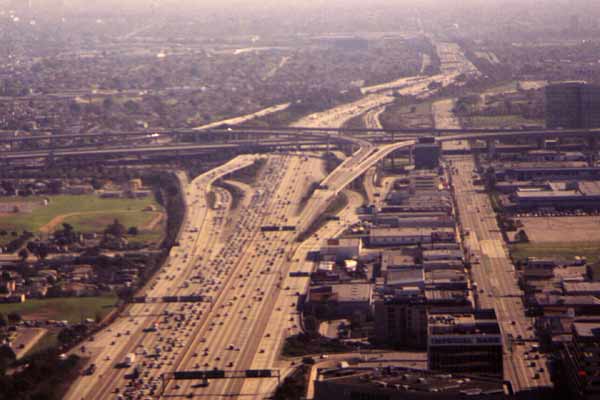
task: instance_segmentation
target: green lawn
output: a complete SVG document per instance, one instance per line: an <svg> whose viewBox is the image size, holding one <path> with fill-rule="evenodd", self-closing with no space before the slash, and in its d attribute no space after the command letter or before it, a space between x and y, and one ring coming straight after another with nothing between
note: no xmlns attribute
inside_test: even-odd
<svg viewBox="0 0 600 400"><path fill-rule="evenodd" d="M153 197L138 199L102 199L93 195L60 195L58 196L50 196L50 202L48 207L40 207L35 209L30 213L20 213L0 216L0 229L19 232L26 230L33 232L37 232L56 217L65 216L65 222L72 224L76 230L84 232L100 232L117 217L126 227L133 226L141 226L149 222L156 216L156 212L147 212L141 211L148 206L154 206L156 210L163 211ZM31 198L12 198L8 201L40 201L42 197L33 197Z"/></svg>
<svg viewBox="0 0 600 400"><path fill-rule="evenodd" d="M600 242L565 243L555 242L551 243L523 243L510 245L510 251L514 260L523 260L528 257L552 257L568 259L572 259L576 256L582 256L586 257L588 262L596 262L600 260Z"/></svg>
<svg viewBox="0 0 600 400"><path fill-rule="evenodd" d="M97 314L103 317L107 315L117 303L117 299L116 295L112 294L98 297L81 297L59 298L35 299L28 300L24 303L6 304L0 304L0 313L7 314L13 312L18 312L25 319L41 319L66 320L72 323L80 322L82 318L90 318L95 319Z"/></svg>
<svg viewBox="0 0 600 400"><path fill-rule="evenodd" d="M86 214L66 217L63 222L71 224L76 230L82 232L99 232L99 226L102 229L111 224L116 218L127 228L135 226L140 228L149 223L160 214L159 213L153 212L125 211L116 211L109 213L102 211L92 214Z"/></svg>

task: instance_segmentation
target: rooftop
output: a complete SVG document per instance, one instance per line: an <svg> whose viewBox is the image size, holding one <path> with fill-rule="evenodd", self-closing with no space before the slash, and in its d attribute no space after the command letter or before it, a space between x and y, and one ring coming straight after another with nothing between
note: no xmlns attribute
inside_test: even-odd
<svg viewBox="0 0 600 400"><path fill-rule="evenodd" d="M453 233L455 232L454 228L446 227L404 227L402 228L375 228L371 229L371 236L388 236L395 237L418 236L430 236L433 232Z"/></svg>
<svg viewBox="0 0 600 400"><path fill-rule="evenodd" d="M410 265L414 264L414 257L399 251L384 251L382 254L382 266L389 268L389 267L394 266L406 265Z"/></svg>
<svg viewBox="0 0 600 400"><path fill-rule="evenodd" d="M356 283L348 283L346 284L337 284L329 285L311 286L310 291L314 293L326 293L328 292L332 294L338 302L370 302L372 293L372 284Z"/></svg>
<svg viewBox="0 0 600 400"><path fill-rule="evenodd" d="M600 322L576 322L572 325L575 332L579 337L590 338L600 339Z"/></svg>
<svg viewBox="0 0 600 400"><path fill-rule="evenodd" d="M600 295L600 282L564 282L563 287L566 294L571 293L584 292L589 293L596 292Z"/></svg>
<svg viewBox="0 0 600 400"><path fill-rule="evenodd" d="M397 391L428 393L432 395L436 393L454 397L501 393L507 393L507 389L502 381L493 379L449 374L443 374L420 370L395 367L373 368L352 368L330 369L321 373L320 382L351 386L359 386L365 390L371 390L376 393L386 389Z"/></svg>
<svg viewBox="0 0 600 400"><path fill-rule="evenodd" d="M386 280L386 285L396 285L409 284L413 285L417 282L424 282L424 271L422 267L416 266L410 266L412 267L393 268L388 270Z"/></svg>
<svg viewBox="0 0 600 400"><path fill-rule="evenodd" d="M361 240L357 238L340 238L338 239L331 239L327 240L327 246L341 246L345 247L356 246L360 246L360 244Z"/></svg>

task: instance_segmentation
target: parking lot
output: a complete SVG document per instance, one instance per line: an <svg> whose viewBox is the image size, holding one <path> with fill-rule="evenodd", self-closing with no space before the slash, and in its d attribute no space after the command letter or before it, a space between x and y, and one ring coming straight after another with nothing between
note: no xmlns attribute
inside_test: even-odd
<svg viewBox="0 0 600 400"><path fill-rule="evenodd" d="M535 243L568 242L587 242L600 241L600 216L595 216L591 216L529 217L523 217L517 218L523 224L523 228L527 234L530 242Z"/></svg>

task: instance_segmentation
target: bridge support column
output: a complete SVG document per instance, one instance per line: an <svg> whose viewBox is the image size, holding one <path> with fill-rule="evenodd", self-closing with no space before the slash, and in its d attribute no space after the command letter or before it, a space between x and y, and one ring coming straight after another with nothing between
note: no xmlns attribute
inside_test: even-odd
<svg viewBox="0 0 600 400"><path fill-rule="evenodd" d="M594 166L596 161L598 158L598 139L595 137L591 137L588 139L589 153L589 162L590 166Z"/></svg>
<svg viewBox="0 0 600 400"><path fill-rule="evenodd" d="M542 137L537 139L537 148L540 149L546 149L546 142L545 138Z"/></svg>
<svg viewBox="0 0 600 400"><path fill-rule="evenodd" d="M488 157L492 159L495 158L496 154L496 145L495 140L491 139L488 139L486 140L487 146Z"/></svg>

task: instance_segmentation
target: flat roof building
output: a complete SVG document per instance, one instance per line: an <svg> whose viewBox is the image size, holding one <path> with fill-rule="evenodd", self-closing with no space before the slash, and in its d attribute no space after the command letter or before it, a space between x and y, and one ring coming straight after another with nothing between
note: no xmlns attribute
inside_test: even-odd
<svg viewBox="0 0 600 400"><path fill-rule="evenodd" d="M381 368L353 367L321 370L314 383L314 400L420 400L452 400L460 398L495 400L510 398L511 390L501 379L497 379L449 374L390 366Z"/></svg>
<svg viewBox="0 0 600 400"><path fill-rule="evenodd" d="M321 256L332 258L338 261L343 261L349 259L356 259L359 257L362 246L362 241L357 238L342 238L340 239L329 239L324 247L322 247L320 251Z"/></svg>
<svg viewBox="0 0 600 400"><path fill-rule="evenodd" d="M565 344L561 352L561 356L565 373L564 377L567 381L567 385L575 399L595 399L600 398L600 323L596 322L573 322L572 342Z"/></svg>
<svg viewBox="0 0 600 400"><path fill-rule="evenodd" d="M450 242L452 243L456 241L456 237L454 228L447 228L372 228L370 234L370 245L375 246L421 244L440 242Z"/></svg>
<svg viewBox="0 0 600 400"><path fill-rule="evenodd" d="M600 86L592 85L581 82L564 83L545 86L545 119L547 128L583 129L600 127Z"/></svg>
<svg viewBox="0 0 600 400"><path fill-rule="evenodd" d="M501 331L494 310L479 310L467 315L463 314L453 315L430 315L428 323L428 362L429 369L454 373L479 373L503 377L503 348Z"/></svg>

